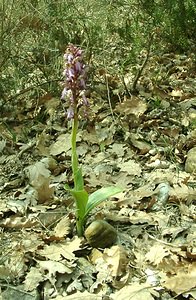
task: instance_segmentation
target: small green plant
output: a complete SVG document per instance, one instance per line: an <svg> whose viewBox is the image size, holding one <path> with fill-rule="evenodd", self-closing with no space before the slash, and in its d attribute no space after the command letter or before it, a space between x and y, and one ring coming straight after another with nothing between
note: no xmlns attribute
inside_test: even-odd
<svg viewBox="0 0 196 300"><path fill-rule="evenodd" d="M83 52L80 48L70 44L67 49L64 55L65 63L65 69L63 73L65 77L64 88L62 94L62 99L69 102L69 107L67 113L67 118L72 121L72 133L71 137L72 155L72 168L74 183L74 188L70 189L66 184L66 190L67 188L74 198L76 203L76 224L77 232L78 236L82 236L84 231L84 226L89 212L99 204L111 196L122 191L120 188L112 186L108 187L102 188L89 195L84 187L84 182L82 174L82 170L80 166L79 166L76 148L76 139L79 121L79 117L88 118L88 110L90 105L88 100L86 96L86 81L87 77L86 66L83 59Z"/></svg>

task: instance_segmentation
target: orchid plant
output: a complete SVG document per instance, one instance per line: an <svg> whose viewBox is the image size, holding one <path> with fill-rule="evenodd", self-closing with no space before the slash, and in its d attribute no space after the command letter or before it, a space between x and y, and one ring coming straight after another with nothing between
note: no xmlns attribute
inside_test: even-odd
<svg viewBox="0 0 196 300"><path fill-rule="evenodd" d="M106 187L100 189L89 195L84 187L84 182L82 174L82 170L78 163L78 159L76 145L76 140L78 128L79 120L80 117L87 118L88 116L88 111L90 104L88 99L86 96L86 89L87 69L83 57L83 52L80 48L70 44L67 48L64 56L65 64L65 68L63 74L65 78L64 84L64 88L62 94L62 99L68 101L69 107L67 111L67 118L72 121L71 148L72 146L72 168L74 184L74 188L72 189L66 186L65 188L68 189L74 198L76 203L76 224L77 232L78 236L82 236L84 232L84 227L86 222L87 216L91 210L111 196L122 191L120 188L114 186Z"/></svg>

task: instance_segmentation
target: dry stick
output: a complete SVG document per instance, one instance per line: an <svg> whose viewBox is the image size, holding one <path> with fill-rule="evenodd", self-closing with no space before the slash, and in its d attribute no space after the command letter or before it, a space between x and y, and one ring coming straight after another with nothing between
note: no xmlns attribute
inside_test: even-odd
<svg viewBox="0 0 196 300"><path fill-rule="evenodd" d="M131 94L125 82L124 76L122 76L121 80L122 78L122 82L124 86L126 92L126 96L127 95L131 97Z"/></svg>
<svg viewBox="0 0 196 300"><path fill-rule="evenodd" d="M108 80L107 75L106 73L105 75L105 79L107 91L107 95L110 109L112 116L113 122L115 120L113 111L111 103L110 93ZM106 65L104 60L104 65L106 70Z"/></svg>
<svg viewBox="0 0 196 300"><path fill-rule="evenodd" d="M147 50L147 54L143 62L143 63L138 71L135 77L134 81L132 85L132 93L135 93L136 91L136 86L140 77L141 77L141 75L148 61L150 54L152 43L154 35L154 33L150 34Z"/></svg>
<svg viewBox="0 0 196 300"><path fill-rule="evenodd" d="M106 82L107 94L109 105L113 120L114 120L114 115L111 103L110 93L109 88L108 79L106 74L105 78Z"/></svg>

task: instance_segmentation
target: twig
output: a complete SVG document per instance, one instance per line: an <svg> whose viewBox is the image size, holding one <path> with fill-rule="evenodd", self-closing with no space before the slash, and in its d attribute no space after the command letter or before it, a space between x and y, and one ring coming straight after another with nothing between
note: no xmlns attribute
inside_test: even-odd
<svg viewBox="0 0 196 300"><path fill-rule="evenodd" d="M110 93L108 79L107 74L105 74L105 79L107 91L107 95L110 109L112 116L113 122L115 120L114 117L114 115L111 103ZM104 62L105 67L106 69L105 60Z"/></svg>
<svg viewBox="0 0 196 300"><path fill-rule="evenodd" d="M138 70L132 85L132 93L135 93L136 92L136 88L139 78L140 78L143 71L148 61L150 54L152 43L154 35L154 33L152 33L151 35L150 33L147 49L147 53L145 58L141 66Z"/></svg>
<svg viewBox="0 0 196 300"><path fill-rule="evenodd" d="M131 93L128 88L125 82L124 76L122 76L122 82L124 86L126 92L126 96L127 94L130 98L131 97Z"/></svg>
<svg viewBox="0 0 196 300"><path fill-rule="evenodd" d="M149 238L150 238L162 244L175 248L180 248L183 246L181 245L177 245L166 242L156 238L149 234L148 233Z"/></svg>

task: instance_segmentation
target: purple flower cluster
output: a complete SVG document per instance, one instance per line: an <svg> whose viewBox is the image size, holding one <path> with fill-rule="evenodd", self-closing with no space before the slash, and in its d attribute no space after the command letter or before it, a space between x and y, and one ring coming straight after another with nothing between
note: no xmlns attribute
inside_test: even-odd
<svg viewBox="0 0 196 300"><path fill-rule="evenodd" d="M69 101L69 107L67 113L67 119L73 119L78 112L78 108L83 107L84 114L87 114L87 110L89 106L89 102L85 95L86 87L86 66L83 60L83 52L80 48L70 44L67 49L64 55L65 64L65 68L63 74L65 77L64 87L61 98Z"/></svg>

